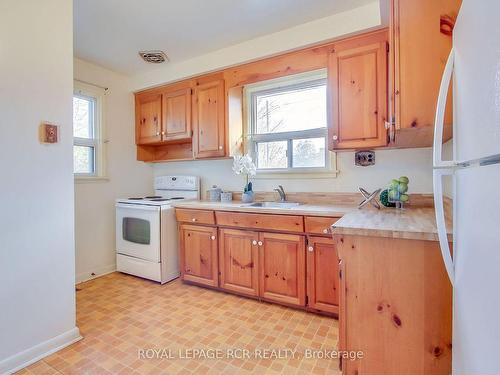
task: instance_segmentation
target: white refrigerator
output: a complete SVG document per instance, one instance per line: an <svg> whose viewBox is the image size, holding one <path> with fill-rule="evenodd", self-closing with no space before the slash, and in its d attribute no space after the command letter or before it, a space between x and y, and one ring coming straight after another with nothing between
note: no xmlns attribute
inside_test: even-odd
<svg viewBox="0 0 500 375"><path fill-rule="evenodd" d="M452 50L443 76L436 114L434 149L434 191L438 229L442 254L453 288L453 375L500 374L500 0L464 0L454 29ZM451 160L442 160L442 131L446 98L450 80L453 84L454 117L453 122L453 156ZM443 184L444 179L452 179L454 232L453 257L451 256L444 227Z"/></svg>

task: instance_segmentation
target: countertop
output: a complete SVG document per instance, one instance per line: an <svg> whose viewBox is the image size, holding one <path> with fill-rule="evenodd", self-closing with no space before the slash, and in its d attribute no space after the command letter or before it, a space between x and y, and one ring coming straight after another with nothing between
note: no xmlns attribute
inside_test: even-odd
<svg viewBox="0 0 500 375"><path fill-rule="evenodd" d="M334 224L332 226L332 234L357 235L396 238L419 240L438 241L437 229L434 208L409 208L402 210L383 208L379 210L368 208L367 209L353 210L345 215ZM452 224L448 219L447 224L448 239L452 242Z"/></svg>
<svg viewBox="0 0 500 375"><path fill-rule="evenodd" d="M241 212L258 213L275 214L298 215L325 216L330 217L341 217L357 208L353 205L341 205L339 204L335 205L323 204L325 205L311 204L301 204L297 206L285 209L281 208L274 208L252 207L248 204L236 201L230 202L193 201L183 201L172 203L175 208L199 209Z"/></svg>
<svg viewBox="0 0 500 375"><path fill-rule="evenodd" d="M356 235L423 240L438 241L434 208L414 208L410 207L403 210L384 208L379 210L369 207L357 210L357 205L349 204L301 204L295 207L285 209L281 208L272 208L252 207L248 204L242 203L237 201L229 202L193 201L182 201L171 204L177 208L196 209L271 214L323 216L330 217L342 217L332 227L332 234ZM452 241L452 227L451 222L447 221L448 240Z"/></svg>

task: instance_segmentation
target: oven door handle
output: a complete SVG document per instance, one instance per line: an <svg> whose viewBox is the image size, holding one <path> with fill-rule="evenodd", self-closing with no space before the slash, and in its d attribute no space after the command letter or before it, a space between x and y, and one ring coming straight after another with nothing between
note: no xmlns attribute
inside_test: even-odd
<svg viewBox="0 0 500 375"><path fill-rule="evenodd" d="M160 206L137 205L134 204L120 203L116 203L116 207L119 208L132 209L136 209L146 211L160 211Z"/></svg>

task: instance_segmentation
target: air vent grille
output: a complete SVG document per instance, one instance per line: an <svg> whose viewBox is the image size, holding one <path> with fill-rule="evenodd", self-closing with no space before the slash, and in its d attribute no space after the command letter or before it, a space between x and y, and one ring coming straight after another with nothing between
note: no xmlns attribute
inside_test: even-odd
<svg viewBox="0 0 500 375"><path fill-rule="evenodd" d="M168 57L166 55L163 51L155 50L153 51L140 51L139 54L143 60L149 63L152 63L157 64L162 63L168 61Z"/></svg>

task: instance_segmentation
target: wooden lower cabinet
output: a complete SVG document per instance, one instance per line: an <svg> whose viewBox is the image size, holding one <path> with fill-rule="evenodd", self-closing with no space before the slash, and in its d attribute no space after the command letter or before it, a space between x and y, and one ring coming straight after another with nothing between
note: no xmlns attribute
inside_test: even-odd
<svg viewBox="0 0 500 375"><path fill-rule="evenodd" d="M332 313L338 313L339 297L339 270L338 265L339 261L337 256L335 244L331 238L323 237L309 237L307 248L307 286L308 306L314 309Z"/></svg>
<svg viewBox="0 0 500 375"><path fill-rule="evenodd" d="M339 349L345 351L363 351L363 358L355 360L342 360L342 374L347 375L361 374L379 375L394 374L417 375L447 375L451 373L452 340L452 289L442 259L438 242L430 241L347 235L335 237L340 260L341 281L339 326Z"/></svg>
<svg viewBox="0 0 500 375"><path fill-rule="evenodd" d="M305 259L305 237L300 235L285 234L277 233L260 233L259 237L260 279L260 296L265 299L293 305L305 306L306 298Z"/></svg>
<svg viewBox="0 0 500 375"><path fill-rule="evenodd" d="M218 287L218 276L217 229L213 227L208 227L182 224L179 229L180 235L180 258L181 276L183 280L214 287Z"/></svg>
<svg viewBox="0 0 500 375"><path fill-rule="evenodd" d="M220 287L227 290L250 296L259 296L258 253L258 243L259 235L257 232L232 229L219 229L219 259L220 281Z"/></svg>

